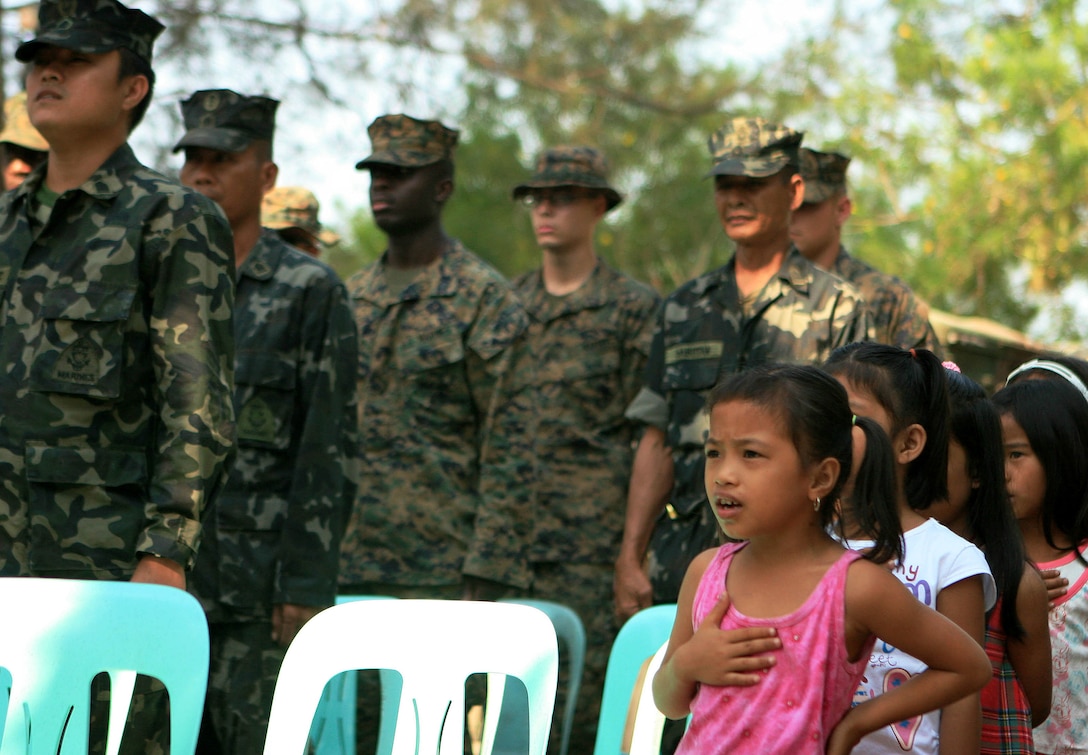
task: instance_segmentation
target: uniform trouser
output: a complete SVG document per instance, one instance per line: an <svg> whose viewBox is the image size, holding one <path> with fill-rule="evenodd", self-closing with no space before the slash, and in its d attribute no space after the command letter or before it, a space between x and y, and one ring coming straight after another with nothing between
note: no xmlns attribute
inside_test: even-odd
<svg viewBox="0 0 1088 755"><path fill-rule="evenodd" d="M613 564L547 562L534 564L533 598L567 605L579 615L585 627L587 643L583 676L578 697L579 701L574 718L569 748L569 754L593 753L605 674L609 656L617 631L614 615ZM561 656L559 683L548 753L559 753L562 722L568 684L566 662Z"/></svg>
<svg viewBox="0 0 1088 755"><path fill-rule="evenodd" d="M166 689L160 681L152 677L137 675L133 695L120 746L120 755L166 755L169 751L169 708ZM110 694L108 675L103 673L94 677L91 686L91 704L88 751L89 755L98 755L105 752Z"/></svg>
<svg viewBox="0 0 1088 755"><path fill-rule="evenodd" d="M269 621L212 623L209 627L211 656L208 687L201 739L198 755L250 755L263 752L274 689L286 650L271 638L272 627Z"/></svg>

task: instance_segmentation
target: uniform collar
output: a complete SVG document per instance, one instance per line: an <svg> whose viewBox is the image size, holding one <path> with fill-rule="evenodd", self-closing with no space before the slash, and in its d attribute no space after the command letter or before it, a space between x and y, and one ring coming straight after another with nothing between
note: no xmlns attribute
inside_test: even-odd
<svg viewBox="0 0 1088 755"><path fill-rule="evenodd" d="M110 200L117 196L125 186L125 181L120 174L140 165L128 143L120 145L103 164L82 184L71 191L80 191L99 200ZM34 195L45 179L48 161L34 169L24 182L14 190L14 199L24 201L28 197Z"/></svg>
<svg viewBox="0 0 1088 755"><path fill-rule="evenodd" d="M263 228L256 244L247 256L238 271L239 279L243 276L262 281L271 279L279 266L286 249L286 243L281 241L275 232Z"/></svg>

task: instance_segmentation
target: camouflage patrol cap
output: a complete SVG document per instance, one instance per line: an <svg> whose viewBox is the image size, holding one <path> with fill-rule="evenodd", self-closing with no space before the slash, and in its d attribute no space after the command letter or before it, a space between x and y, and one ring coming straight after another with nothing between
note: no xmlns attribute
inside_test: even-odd
<svg viewBox="0 0 1088 755"><path fill-rule="evenodd" d="M339 235L325 228L318 220L320 206L316 197L310 190L296 186L277 186L263 196L261 212L261 226L275 230L298 228L327 246L335 245L341 240Z"/></svg>
<svg viewBox="0 0 1088 755"><path fill-rule="evenodd" d="M10 144L30 150L45 152L49 151L49 144L30 122L26 104L27 96L25 92L20 92L6 99L4 106L4 120L3 129L0 133L0 143Z"/></svg>
<svg viewBox="0 0 1088 755"><path fill-rule="evenodd" d="M739 175L760 178L773 175L790 165L797 167L799 163L798 150L804 134L780 125L769 123L762 118L737 117L728 122L709 137L708 146L714 164L707 175Z"/></svg>
<svg viewBox="0 0 1088 755"><path fill-rule="evenodd" d="M275 127L275 113L280 101L268 97L242 95L230 90L218 89L197 91L180 105L187 131L172 150L176 152L186 147L200 147L227 152L238 152L247 148L251 142L257 139L272 141Z"/></svg>
<svg viewBox="0 0 1088 755"><path fill-rule="evenodd" d="M165 27L155 19L142 11L128 8L115 0L41 0L38 13L38 32L34 38L19 45L16 51L16 58L24 63L30 61L41 47L49 45L85 53L104 53L120 48L126 48L150 65L153 43Z"/></svg>
<svg viewBox="0 0 1088 755"><path fill-rule="evenodd" d="M804 204L814 204L822 202L839 193L846 192L846 171L851 159L838 153L828 153L802 148L800 152L801 164L801 173L805 187Z"/></svg>
<svg viewBox="0 0 1088 755"><path fill-rule="evenodd" d="M515 200L530 193L535 189L573 186L599 190L606 198L608 211L622 202L622 196L609 183L608 178L609 168L607 160L601 151L587 146L559 146L547 150L540 155L537 161L535 174L526 182L518 185L513 189L512 196Z"/></svg>
<svg viewBox="0 0 1088 755"><path fill-rule="evenodd" d="M459 131L447 127L436 120L421 120L402 114L392 114L378 117L368 126L368 134L371 139L373 154L356 163L356 170L366 169L373 164L384 164L410 168L421 167L452 157L458 140Z"/></svg>

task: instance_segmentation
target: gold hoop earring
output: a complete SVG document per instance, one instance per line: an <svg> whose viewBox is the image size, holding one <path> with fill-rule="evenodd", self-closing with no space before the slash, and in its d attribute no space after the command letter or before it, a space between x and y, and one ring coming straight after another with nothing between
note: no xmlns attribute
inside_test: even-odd
<svg viewBox="0 0 1088 755"><path fill-rule="evenodd" d="M819 496L818 495L816 499L814 502L814 511L819 512L819 511L821 507L821 500Z"/></svg>

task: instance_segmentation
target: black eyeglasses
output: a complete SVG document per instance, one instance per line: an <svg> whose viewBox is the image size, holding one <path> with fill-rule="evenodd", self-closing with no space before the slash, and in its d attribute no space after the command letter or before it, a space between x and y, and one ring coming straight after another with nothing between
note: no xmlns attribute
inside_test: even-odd
<svg viewBox="0 0 1088 755"><path fill-rule="evenodd" d="M529 193L522 196L521 200L524 205L531 208L547 202L554 207L564 207L569 206L580 200L593 196L591 192L580 190L572 190L560 189L560 190Z"/></svg>

